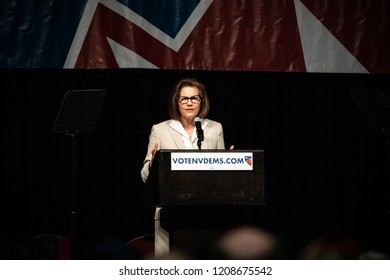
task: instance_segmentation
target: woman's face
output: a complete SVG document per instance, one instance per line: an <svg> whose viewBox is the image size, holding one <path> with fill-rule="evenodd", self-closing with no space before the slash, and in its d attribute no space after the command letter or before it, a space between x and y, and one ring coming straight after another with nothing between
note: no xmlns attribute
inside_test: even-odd
<svg viewBox="0 0 390 280"><path fill-rule="evenodd" d="M193 87L187 86L181 89L178 100L179 110L181 114L182 118L191 121L197 116L200 110L201 104L202 101L200 96L199 95L199 91L197 87Z"/></svg>

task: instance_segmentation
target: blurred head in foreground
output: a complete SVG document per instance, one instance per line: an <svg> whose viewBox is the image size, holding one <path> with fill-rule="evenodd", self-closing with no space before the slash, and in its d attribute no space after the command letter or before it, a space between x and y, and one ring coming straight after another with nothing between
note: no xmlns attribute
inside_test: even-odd
<svg viewBox="0 0 390 280"><path fill-rule="evenodd" d="M251 260L260 259L276 259L280 258L280 243L276 236L265 230L252 226L242 226L230 230L224 233L216 242L214 248L214 257L218 259L246 260L253 259Z"/></svg>

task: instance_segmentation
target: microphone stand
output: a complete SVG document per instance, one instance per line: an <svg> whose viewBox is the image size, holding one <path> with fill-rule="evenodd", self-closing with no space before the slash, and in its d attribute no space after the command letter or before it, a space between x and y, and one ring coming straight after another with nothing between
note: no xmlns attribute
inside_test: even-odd
<svg viewBox="0 0 390 280"><path fill-rule="evenodd" d="M202 128L200 118L196 117L195 120L196 131L198 140L197 143L199 150L201 150L201 143L204 139L203 129Z"/></svg>
<svg viewBox="0 0 390 280"><path fill-rule="evenodd" d="M197 145L199 150L201 150L201 142L202 142L198 137Z"/></svg>
<svg viewBox="0 0 390 280"><path fill-rule="evenodd" d="M199 130L198 128L197 126L197 131L196 129L198 141L197 142L198 149L201 150L201 146L203 139L204 141L204 137L203 130L200 128ZM199 125L200 127L200 124Z"/></svg>

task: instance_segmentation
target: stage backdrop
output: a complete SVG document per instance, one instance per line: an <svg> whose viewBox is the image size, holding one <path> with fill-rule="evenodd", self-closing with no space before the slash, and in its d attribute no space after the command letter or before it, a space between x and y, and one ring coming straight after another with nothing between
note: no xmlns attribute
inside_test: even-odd
<svg viewBox="0 0 390 280"><path fill-rule="evenodd" d="M390 72L390 23L389 14L390 4L388 0L324 1L302 0L236 0L232 1L214 0L130 1L126 0L50 1L6 0L1 3L0 20L1 24L0 67L7 68L129 68L254 71L292 72L383 73Z"/></svg>

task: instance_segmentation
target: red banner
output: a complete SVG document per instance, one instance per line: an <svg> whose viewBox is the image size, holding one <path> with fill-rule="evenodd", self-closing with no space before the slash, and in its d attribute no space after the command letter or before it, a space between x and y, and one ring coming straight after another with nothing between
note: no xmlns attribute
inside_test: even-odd
<svg viewBox="0 0 390 280"><path fill-rule="evenodd" d="M201 0L196 6L175 35L168 35L157 23L152 24L141 15L117 1L88 1L65 63L64 68L137 68L252 71L356 73L390 73L390 56L386 54L390 48L390 39L389 12L390 2L385 0L368 1L358 0L321 1L299 0L247 0L235 1L213 0ZM176 23L168 21L164 25Z"/></svg>

